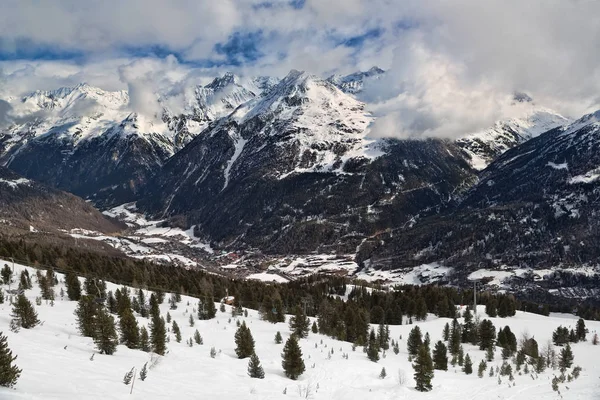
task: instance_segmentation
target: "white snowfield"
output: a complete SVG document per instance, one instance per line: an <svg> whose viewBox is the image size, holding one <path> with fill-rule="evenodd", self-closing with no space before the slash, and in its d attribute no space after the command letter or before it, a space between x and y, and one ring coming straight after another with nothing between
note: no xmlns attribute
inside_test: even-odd
<svg viewBox="0 0 600 400"><path fill-rule="evenodd" d="M120 346L113 356L97 354L92 340L79 335L73 313L77 303L59 297L62 281L55 289L57 296L54 306L44 302L36 308L42 324L32 329L13 333L8 330L11 307L7 301L0 305L0 329L8 338L8 345L17 356L16 364L24 370L14 389L0 388L0 399L30 400L139 399L294 399L302 398L343 400L420 399L524 399L528 400L561 398L551 389L551 379L558 371L547 370L534 380L530 375L514 373L515 387L504 376L500 385L497 376L488 377L490 365L499 366L502 361L498 349L483 378L477 378L477 367L485 353L470 345L463 346L473 361L474 374L466 376L460 369L449 366L448 372L436 371L431 392L421 393L414 390L413 369L407 359L406 340L413 325L391 326L391 338L400 342L400 353L396 356L390 349L378 363L370 362L360 346L354 352L350 343L337 341L323 335L310 333L308 338L300 341L307 370L296 382L286 378L281 367L282 344L274 344L275 332L280 331L285 341L290 335L287 323L272 324L259 320L256 310L248 310L246 321L256 342L256 351L265 370L265 379L252 379L247 374L248 359L238 360L234 351L235 320L230 321L230 306L225 313L217 311L216 320L196 321L194 327L189 326L188 319L198 300L184 295L176 310L170 310L166 301L160 307L164 316L169 311L182 330L182 343L176 343L173 336L168 344L168 354L162 357ZM600 330L600 322L585 321L589 330L588 341L574 344L575 365L583 367L582 375L572 382L560 384L562 399L600 399L600 346L593 346L590 340L592 333ZM496 329L508 324L519 339L524 332L534 336L542 349L558 325L575 327L576 317L562 314L548 317L518 312L514 318L492 318ZM427 321L417 323L423 332L429 332L433 343L440 339L444 325L449 319L430 316ZM133 367L138 371L147 361L149 369L146 381L136 379L132 395L129 387L122 383L123 375ZM201 334L205 344L190 347L184 342L192 336L196 328ZM34 288L25 293L33 303L40 292L34 280ZM208 353L213 345L219 354L213 360ZM378 379L382 366L388 371L386 379ZM146 326L150 320L139 317L138 322ZM26 267L15 265L16 276ZM108 289L113 291L119 286L108 283ZM35 270L29 269L30 274L35 278ZM479 313L483 319L485 315L481 307ZM0 260L0 267L7 262ZM64 276L57 274L61 282Z"/></svg>

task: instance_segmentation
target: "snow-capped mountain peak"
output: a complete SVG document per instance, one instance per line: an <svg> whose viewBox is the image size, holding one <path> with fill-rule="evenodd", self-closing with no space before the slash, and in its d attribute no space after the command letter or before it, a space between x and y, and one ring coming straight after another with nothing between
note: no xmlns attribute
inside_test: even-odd
<svg viewBox="0 0 600 400"><path fill-rule="evenodd" d="M480 170L486 168L493 160L506 151L526 141L552 129L569 124L569 119L549 109L541 107L535 107L528 111L521 117L496 122L492 127L479 132L468 134L456 141L471 157L471 163L473 167Z"/></svg>

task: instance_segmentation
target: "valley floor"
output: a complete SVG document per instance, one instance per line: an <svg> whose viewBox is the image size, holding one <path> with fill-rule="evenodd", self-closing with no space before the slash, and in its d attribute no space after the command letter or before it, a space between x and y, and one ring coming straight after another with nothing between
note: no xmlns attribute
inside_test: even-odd
<svg viewBox="0 0 600 400"><path fill-rule="evenodd" d="M188 325L189 316L197 305L197 299L183 296L176 310L170 310L166 300L160 307L164 316L168 311L181 328L183 342L176 343L172 334L168 346L168 354L162 357L120 346L115 354L110 356L97 354L92 341L78 334L74 312L77 303L57 295L64 284L62 274L57 274L60 283L55 288L57 298L53 306L44 302L36 308L42 324L30 330L21 329L19 333L9 332L11 305L6 301L0 305L0 329L8 338L8 345L17 356L16 364L24 370L14 389L0 388L0 399L62 399L217 399L274 399L301 398L342 400L393 399L554 399L560 396L550 388L552 376L560 372L548 369L535 379L529 374L514 373L514 387L505 376L498 383L498 376L488 377L489 367L502 364L498 348L482 379L477 377L477 366L485 354L474 346L463 345L473 361L474 374L466 375L457 367L449 367L449 371L435 371L432 392L420 393L414 389L413 368L407 358L406 340L413 325L391 326L391 338L400 342L400 353L396 356L390 349L378 363L370 362L360 346L354 352L350 343L337 341L323 335L310 333L307 339L300 340L307 371L296 382L286 378L281 367L282 344L274 344L275 332L280 331L285 342L290 333L287 323L272 324L260 320L257 311L249 309L245 320L256 342L256 351L265 370L265 379L252 379L247 374L248 359L238 360L234 351L235 319L231 319L230 306L224 313L217 311L216 319L195 322L194 328ZM577 380L559 385L563 399L600 399L600 346L593 346L589 338L595 332L600 332L600 322L585 321L589 330L588 341L574 344L575 363L584 369ZM542 349L551 337L552 331L560 325L575 327L576 316L553 313L550 317L518 312L513 318L491 318L497 329L508 324L519 339L524 332L534 337ZM441 338L443 327L449 319L430 316L427 321L417 323L423 332L429 332L433 344ZM135 380L133 392L122 381L124 374L134 367L139 371L146 361L150 367L146 381ZM185 341L192 337L197 328L204 339L204 344L188 347ZM35 305L35 297L41 295L34 279L34 288L25 293ZM378 377L383 366L388 371L385 380ZM214 359L208 355L212 346L219 352ZM16 277L26 267L15 265ZM147 325L149 320L138 316L138 323ZM108 283L108 289L113 291L119 286ZM479 315L484 318L483 308L479 308ZM36 271L30 268L30 274L34 277Z"/></svg>

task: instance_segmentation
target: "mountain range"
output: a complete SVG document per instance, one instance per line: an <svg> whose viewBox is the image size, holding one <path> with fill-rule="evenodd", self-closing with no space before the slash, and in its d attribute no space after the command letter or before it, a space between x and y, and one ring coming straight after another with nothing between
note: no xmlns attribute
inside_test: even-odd
<svg viewBox="0 0 600 400"><path fill-rule="evenodd" d="M218 249L254 249L268 254L315 253L355 254L360 268L395 269L436 262L462 266L456 279L463 279L472 269L487 267L551 268L555 266L595 265L599 258L593 244L598 232L597 184L600 173L598 155L598 113L572 120L537 104L524 93L515 94L514 103L526 111L521 117L499 122L481 132L467 132L459 139L398 140L370 138L368 129L376 117L359 98L365 84L386 74L376 66L368 71L325 79L295 70L282 79L267 77L244 79L228 73L207 83L186 89L181 103L181 93L174 91L155 94L161 111L153 116L131 110L128 91L109 92L86 84L5 98L11 109L10 123L0 130L0 163L24 179L78 195L103 210L134 201L138 210L179 228L194 228L194 234ZM13 189L0 185L3 193Z"/></svg>

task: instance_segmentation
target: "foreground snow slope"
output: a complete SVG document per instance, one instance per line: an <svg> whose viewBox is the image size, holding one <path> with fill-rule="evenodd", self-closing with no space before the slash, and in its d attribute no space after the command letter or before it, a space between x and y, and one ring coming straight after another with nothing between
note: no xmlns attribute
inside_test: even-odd
<svg viewBox="0 0 600 400"><path fill-rule="evenodd" d="M57 299L54 306L44 303L36 308L43 325L14 334L8 330L10 307L6 302L0 306L0 329L8 338L9 346L18 357L17 365L24 370L15 390L0 388L0 399L198 399L270 399L307 398L298 393L310 386L312 399L439 399L544 399L559 398L552 390L550 380L554 371L546 371L534 380L528 375L515 375L516 386L510 388L504 376L499 386L497 377L477 378L477 365L485 353L465 344L465 352L472 356L475 373L468 376L452 366L448 372L435 371L432 393L419 393L414 390L413 369L407 360L406 339L412 326L391 326L392 338L397 339L401 335L399 356L390 352L377 363L370 362L360 348L353 352L350 343L336 341L322 335L312 334L301 342L306 368L305 374L297 381L291 381L284 376L281 366L283 344L277 345L272 340L278 329L286 340L289 335L287 324L272 324L258 320L257 311L250 310L246 321L256 341L256 350L267 376L262 380L248 378L246 371L248 360L237 360L234 351L235 320L230 321L230 306L225 313L217 312L217 318L209 321L196 321L194 328L188 325L189 315L198 300L184 296L177 310L171 310L170 314L182 330L182 343L176 343L173 337L168 345L168 353L152 366L145 381L136 380L133 395L129 394L130 388L122 383L123 375L133 367L140 368L153 358L150 354L120 346L116 354L111 356L97 354L90 360L95 351L92 340L78 335L73 312L77 303L58 297L62 283L56 287ZM595 399L600 391L600 366L596 361L600 353L600 346L594 346L589 342L574 344L575 364L584 367L580 378L561 387L564 399ZM557 325L575 326L576 319L570 315L555 315L548 317L518 312L514 318L493 320L496 328L508 324L518 337L525 332L533 335L542 348ZM424 332L429 332L433 341L439 341L444 324L450 320L431 317L427 321L418 324ZM189 347L184 343L197 328L203 337L205 345ZM26 294L33 302L39 294L37 286ZM600 323L587 321L590 332L600 330ZM214 346L219 352L215 359L210 358L209 351ZM403 371L406 377L404 385L398 382L399 371ZM389 375L384 379L377 378L383 366ZM163 314L169 312L167 301L160 307ZM501 364L498 350L493 365ZM25 267L15 265L15 271L18 275ZM109 283L108 290L115 290L117 286ZM138 318L139 323L147 324L149 320ZM348 361L342 357L343 353L350 355ZM333 348L334 352L329 360L328 354ZM35 277L35 269L29 272Z"/></svg>

